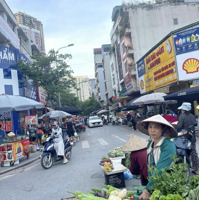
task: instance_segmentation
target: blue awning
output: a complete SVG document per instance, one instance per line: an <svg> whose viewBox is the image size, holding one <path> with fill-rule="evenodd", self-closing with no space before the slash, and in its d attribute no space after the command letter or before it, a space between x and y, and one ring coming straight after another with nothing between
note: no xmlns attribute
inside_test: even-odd
<svg viewBox="0 0 199 200"><path fill-rule="evenodd" d="M165 96L164 97L165 100L184 100L182 101L187 100L199 100L199 86L195 87L189 88L187 88L174 93L169 94Z"/></svg>

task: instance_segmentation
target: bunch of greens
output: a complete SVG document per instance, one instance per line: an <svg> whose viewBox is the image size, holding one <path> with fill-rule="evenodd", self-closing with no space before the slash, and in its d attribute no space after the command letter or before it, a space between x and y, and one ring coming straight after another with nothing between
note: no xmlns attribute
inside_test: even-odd
<svg viewBox="0 0 199 200"><path fill-rule="evenodd" d="M187 165L183 163L178 163L179 164L174 164L165 169L162 169L161 172L160 172L152 167L149 167L149 171L152 175L153 176L149 177L149 180L154 182L153 187L152 185L151 191L155 191L159 190L160 194L166 196L170 194L177 194L181 197L183 198L187 196L190 190L188 182L189 178L187 173L188 169ZM175 155L173 158L173 163L177 163L178 160L178 159Z"/></svg>
<svg viewBox="0 0 199 200"><path fill-rule="evenodd" d="M164 194L163 196L159 190L155 190L150 198L150 200L185 200L185 198L183 198L178 194L169 194L165 196Z"/></svg>

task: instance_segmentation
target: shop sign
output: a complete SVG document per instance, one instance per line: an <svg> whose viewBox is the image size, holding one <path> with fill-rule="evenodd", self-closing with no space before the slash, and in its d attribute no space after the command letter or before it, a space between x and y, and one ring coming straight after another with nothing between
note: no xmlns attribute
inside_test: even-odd
<svg viewBox="0 0 199 200"><path fill-rule="evenodd" d="M131 77L131 76L128 72L124 77L124 81L126 88L126 92L127 94L131 94L134 90L133 83Z"/></svg>
<svg viewBox="0 0 199 200"><path fill-rule="evenodd" d="M168 85L172 83L177 82L177 78L176 67L172 39L173 38L169 37L153 51L149 54L141 61L137 63L138 73L138 80L141 93L143 93L151 91Z"/></svg>
<svg viewBox="0 0 199 200"><path fill-rule="evenodd" d="M0 123L3 129L3 130L8 131L12 131L12 125L11 116L11 112L6 112L8 113L4 112L6 113L0 113Z"/></svg>
<svg viewBox="0 0 199 200"><path fill-rule="evenodd" d="M183 81L188 80L198 79L199 75L199 50L195 51L194 51L183 54L177 55L176 60L177 60L178 72L179 81Z"/></svg>
<svg viewBox="0 0 199 200"><path fill-rule="evenodd" d="M44 104L45 106L47 103L47 94L46 90L41 87L39 87L37 88L38 100L39 102Z"/></svg>
<svg viewBox="0 0 199 200"><path fill-rule="evenodd" d="M175 48L176 54L177 55L182 54L193 51L199 50L199 27L197 27L195 28L186 30L173 35Z"/></svg>
<svg viewBox="0 0 199 200"><path fill-rule="evenodd" d="M32 99L36 101L38 100L37 95L37 89L34 85L33 87L29 81L26 82L26 87L24 89L24 96L28 98Z"/></svg>
<svg viewBox="0 0 199 200"><path fill-rule="evenodd" d="M119 92L119 97L124 97L126 93L126 88L124 89L123 90Z"/></svg>
<svg viewBox="0 0 199 200"><path fill-rule="evenodd" d="M0 18L0 33L10 41L15 48L19 49L19 38L17 36L5 21L1 15Z"/></svg>
<svg viewBox="0 0 199 200"><path fill-rule="evenodd" d="M25 125L37 125L38 124L37 115L26 115L25 118Z"/></svg>

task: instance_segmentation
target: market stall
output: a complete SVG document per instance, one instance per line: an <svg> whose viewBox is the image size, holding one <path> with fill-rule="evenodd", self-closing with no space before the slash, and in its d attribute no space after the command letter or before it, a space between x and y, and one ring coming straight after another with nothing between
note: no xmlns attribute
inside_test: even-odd
<svg viewBox="0 0 199 200"><path fill-rule="evenodd" d="M28 138L24 136L14 136L6 138L1 138L0 145L0 158L1 166L11 166L15 165L19 163L19 159L25 157L29 158L29 152L30 154L29 147L30 143L29 142L29 138Z"/></svg>

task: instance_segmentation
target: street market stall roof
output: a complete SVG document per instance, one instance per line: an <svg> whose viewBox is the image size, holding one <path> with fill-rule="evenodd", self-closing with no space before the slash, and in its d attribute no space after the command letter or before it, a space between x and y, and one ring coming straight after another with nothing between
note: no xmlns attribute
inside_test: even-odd
<svg viewBox="0 0 199 200"><path fill-rule="evenodd" d="M177 92L172 93L165 96L164 97L165 100L180 100L187 101L196 100L198 99L199 101L199 86L196 87L188 88L181 90Z"/></svg>
<svg viewBox="0 0 199 200"><path fill-rule="evenodd" d="M0 112L5 112L18 111L34 109L40 109L45 107L44 104L40 103L36 101L25 97L14 95L0 95Z"/></svg>
<svg viewBox="0 0 199 200"><path fill-rule="evenodd" d="M63 106L65 107L56 108L56 110L58 110L63 111L69 113L73 115L78 114L82 112L81 110L75 107L71 106Z"/></svg>

